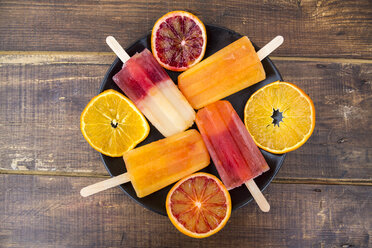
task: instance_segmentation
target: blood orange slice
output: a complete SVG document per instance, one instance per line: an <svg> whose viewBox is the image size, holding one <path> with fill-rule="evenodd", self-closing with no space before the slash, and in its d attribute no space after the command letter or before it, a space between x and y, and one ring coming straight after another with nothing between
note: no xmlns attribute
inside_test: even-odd
<svg viewBox="0 0 372 248"><path fill-rule="evenodd" d="M174 11L166 14L157 20L152 30L151 41L151 46L153 54L159 63L165 68L174 71L183 71L191 67L200 61L204 55L206 47L206 30L204 24L194 15L188 12L182 11Z"/></svg>
<svg viewBox="0 0 372 248"><path fill-rule="evenodd" d="M183 179L176 183L167 195L166 204L167 213L171 221L178 230L186 235L196 238L204 238L213 235L223 228L229 219L231 212L231 199L228 191L219 179L210 174L200 172L191 175Z"/></svg>

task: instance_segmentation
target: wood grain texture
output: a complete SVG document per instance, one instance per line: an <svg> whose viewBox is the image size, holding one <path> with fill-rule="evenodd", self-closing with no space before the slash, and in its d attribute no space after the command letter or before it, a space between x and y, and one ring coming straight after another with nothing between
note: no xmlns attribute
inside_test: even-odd
<svg viewBox="0 0 372 248"><path fill-rule="evenodd" d="M248 1L226 0L187 1L107 0L97 1L1 0L0 5L0 211L0 247L242 247L342 247L372 247L371 235L372 229L371 193L372 177L372 0L256 0ZM270 213L262 213L253 202L234 212L223 230L210 238L199 240L189 238L178 232L166 217L158 215L138 205L116 187L88 198L79 197L80 188L109 177L97 152L90 147L79 132L80 114L91 98L97 94L101 81L115 57L104 42L107 35L115 35L123 46L127 46L146 34L161 15L176 9L186 10L198 15L204 23L222 26L249 36L258 46L262 46L278 34L284 35L285 43L273 54L275 63L285 80L297 84L313 99L316 110L316 125L314 133L307 143L299 149L288 154L281 171L264 193L271 205Z"/></svg>
<svg viewBox="0 0 372 248"><path fill-rule="evenodd" d="M284 56L333 57L348 58L372 58L372 49L371 45L372 33L372 2L368 0L334 0L330 1L316 0L270 0L238 1L232 0L220 1L216 0L198 1L149 1L145 0L129 1L79 1L67 2L42 0L38 1L6 0L0 2L0 33L1 39L0 50L83 51L110 51L104 42L106 35L115 35L122 44L128 45L144 35L150 30L157 19L167 12L174 10L187 10L199 16L204 23L219 25L247 35L261 47L278 34L284 35L285 43L274 54Z"/></svg>
<svg viewBox="0 0 372 248"><path fill-rule="evenodd" d="M1 81L0 86L0 111L1 115L0 124L1 135L0 146L3 153L0 168L7 169L51 171L103 173L105 171L99 158L99 154L89 147L80 132L80 115L85 106L93 96L97 94L102 79L110 64L114 59L114 55L101 58L95 55L89 56L65 55L54 56L48 55L27 55L23 56L13 55L3 55L0 60Z"/></svg>
<svg viewBox="0 0 372 248"><path fill-rule="evenodd" d="M232 213L230 220L222 230L212 237L200 240L190 238L177 231L166 217L158 215L140 206L116 188L88 198L80 198L79 191L83 186L93 183L95 179L68 177L0 175L0 203L0 223L0 247L152 247L345 247L368 247L371 243L370 237L372 229L371 223L372 213L370 207L372 203L370 188L361 186L288 185L284 184L272 184L264 193L272 205L270 213L263 213L252 203Z"/></svg>
<svg viewBox="0 0 372 248"><path fill-rule="evenodd" d="M2 155L2 162L0 166L2 170L18 170L83 173L90 175L107 175L97 153L86 143L79 130L80 113L92 97L97 94L100 83L114 56L110 54L84 54L76 55L60 54L56 55L44 54L1 54L0 59L0 115L4 117L0 119L0 151ZM289 153L279 174L279 178L318 178L371 179L372 171L372 112L368 110L372 109L372 64L322 62L310 61L290 61L281 59L274 61L285 79L298 85L313 99L316 109L316 127L313 135L305 145L297 150Z"/></svg>
<svg viewBox="0 0 372 248"><path fill-rule="evenodd" d="M288 154L281 174L290 177L305 177L353 178L357 177L371 180L372 170L372 87L372 64L363 64L298 61L282 61L274 61L282 75L284 80L296 84L310 96L314 103L316 111L316 124L313 135L304 146Z"/></svg>

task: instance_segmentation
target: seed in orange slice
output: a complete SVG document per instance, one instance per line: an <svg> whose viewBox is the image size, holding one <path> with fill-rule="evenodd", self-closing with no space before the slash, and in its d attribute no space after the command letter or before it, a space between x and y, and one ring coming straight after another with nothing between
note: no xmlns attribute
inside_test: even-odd
<svg viewBox="0 0 372 248"><path fill-rule="evenodd" d="M91 146L99 152L108 156L115 157L120 157L127 151L133 148L139 143L147 137L150 129L148 124L145 118L131 101L123 95L116 91L112 90L107 90L92 99L82 112L80 122L80 128L84 137Z"/></svg>
<svg viewBox="0 0 372 248"><path fill-rule="evenodd" d="M166 14L157 20L152 30L151 41L151 46L153 54L156 59L160 64L160 65L169 70L176 71L183 71L198 63L203 58L206 48L206 43L207 39L205 26L196 16L188 12L182 11L173 11Z"/></svg>
<svg viewBox="0 0 372 248"><path fill-rule="evenodd" d="M213 235L222 229L229 219L231 212L231 199L229 193L226 188L218 178L210 174L199 172L191 175L181 180L172 187L167 196L166 201L166 208L168 216L175 227L184 234L194 238L204 238Z"/></svg>
<svg viewBox="0 0 372 248"><path fill-rule="evenodd" d="M312 134L315 126L315 108L313 103L309 96L297 86L290 83L277 81L263 87L254 93L247 102L244 111L244 119L245 125L255 142L260 148L273 153L280 154L295 150L304 144Z"/></svg>

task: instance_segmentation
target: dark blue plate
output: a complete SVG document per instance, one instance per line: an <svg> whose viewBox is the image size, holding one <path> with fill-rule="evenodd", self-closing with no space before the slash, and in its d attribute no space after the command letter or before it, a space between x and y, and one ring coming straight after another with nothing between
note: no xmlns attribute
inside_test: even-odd
<svg viewBox="0 0 372 248"><path fill-rule="evenodd" d="M247 101L252 94L254 92L265 85L278 80L282 80L281 75L273 63L269 58L265 58L262 62L266 73L266 79L252 86L230 96L225 99L231 102L242 120L244 116L244 108ZM208 57L224 47L243 36L233 31L219 27L210 25L206 25L207 35L207 45L204 58ZM173 184L143 198L138 198L130 182L119 186L124 192L141 205L153 211L162 215L166 215L165 202L167 194ZM274 154L261 150L271 170L254 179L256 183L262 191L266 188L278 172L285 158L285 154L279 155ZM247 188L243 185L230 191L232 202L232 210L235 210L245 205L253 199ZM109 89L114 89L124 94L115 84L112 78L122 67L122 62L117 58L113 63L107 72L100 87L99 93ZM113 158L101 154L102 161L111 176L116 176L126 172L125 164L122 158ZM136 52L140 52L145 48L151 50L150 39L151 35L150 33L137 41L126 49L127 53L132 57ZM148 137L142 142L138 146L144 145L160 139L164 138L149 122L150 128L150 132ZM219 177L212 160L211 164L201 171L213 174ZM167 71L172 80L177 83L178 72ZM197 129L195 124L191 127Z"/></svg>

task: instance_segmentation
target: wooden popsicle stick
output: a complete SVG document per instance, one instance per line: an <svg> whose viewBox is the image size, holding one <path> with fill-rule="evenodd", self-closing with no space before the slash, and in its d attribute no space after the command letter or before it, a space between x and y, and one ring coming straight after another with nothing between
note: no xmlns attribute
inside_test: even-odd
<svg viewBox="0 0 372 248"><path fill-rule="evenodd" d="M122 184L130 181L129 174L127 173L125 173L118 176L93 184L83 188L80 192L81 196L86 197L105 190Z"/></svg>
<svg viewBox="0 0 372 248"><path fill-rule="evenodd" d="M245 182L245 184L248 189L258 205L263 212L267 212L270 210L270 206L266 199L256 184L253 179L249 180L250 181Z"/></svg>
<svg viewBox="0 0 372 248"><path fill-rule="evenodd" d="M124 63L130 59L130 57L125 51L122 47L113 36L109 36L106 38L106 42L107 44L120 59L123 63Z"/></svg>
<svg viewBox="0 0 372 248"><path fill-rule="evenodd" d="M277 48L284 42L284 38L281 36L276 36L275 38L268 43L257 52L257 54L260 60L261 61L271 53Z"/></svg>
<svg viewBox="0 0 372 248"><path fill-rule="evenodd" d="M255 200L258 205L263 212L269 212L270 208L270 206L266 199L256 184L253 179L252 179L244 183L246 186ZM257 54L260 60L261 61L270 54L284 42L284 38L281 36L276 36L275 38L268 43L262 48L257 52Z"/></svg>

